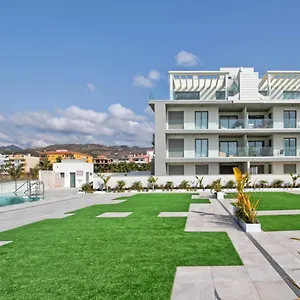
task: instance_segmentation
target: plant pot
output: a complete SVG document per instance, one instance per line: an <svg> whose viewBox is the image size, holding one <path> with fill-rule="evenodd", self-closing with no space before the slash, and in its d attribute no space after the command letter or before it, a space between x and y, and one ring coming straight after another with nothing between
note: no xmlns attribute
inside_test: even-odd
<svg viewBox="0 0 300 300"><path fill-rule="evenodd" d="M261 232L261 225L259 222L258 224L246 223L242 220L241 219L237 219L237 221L241 227L245 232Z"/></svg>
<svg viewBox="0 0 300 300"><path fill-rule="evenodd" d="M217 192L216 194L217 200L224 200L224 192Z"/></svg>

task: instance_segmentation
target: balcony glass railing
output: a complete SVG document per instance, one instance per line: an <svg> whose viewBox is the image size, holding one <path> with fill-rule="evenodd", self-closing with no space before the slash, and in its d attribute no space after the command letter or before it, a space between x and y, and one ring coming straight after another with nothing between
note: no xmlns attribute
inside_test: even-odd
<svg viewBox="0 0 300 300"><path fill-rule="evenodd" d="M273 128L273 120L271 119L248 119L247 124L247 128Z"/></svg>
<svg viewBox="0 0 300 300"><path fill-rule="evenodd" d="M269 156L273 156L273 149L270 147L233 147L225 150L220 149L219 152L219 157L253 157L258 156L256 157Z"/></svg>
<svg viewBox="0 0 300 300"><path fill-rule="evenodd" d="M222 129L240 129L245 128L245 120L243 119L238 119L224 118L220 118L219 123L219 128Z"/></svg>

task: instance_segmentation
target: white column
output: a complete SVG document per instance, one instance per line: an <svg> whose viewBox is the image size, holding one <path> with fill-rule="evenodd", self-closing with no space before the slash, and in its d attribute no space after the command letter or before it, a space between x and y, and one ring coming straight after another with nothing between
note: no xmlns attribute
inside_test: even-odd
<svg viewBox="0 0 300 300"><path fill-rule="evenodd" d="M170 100L174 100L173 84L173 75L170 74L169 76L170 82Z"/></svg>
<svg viewBox="0 0 300 300"><path fill-rule="evenodd" d="M228 100L228 74L225 74L225 100Z"/></svg>
<svg viewBox="0 0 300 300"><path fill-rule="evenodd" d="M271 74L269 74L267 75L268 87L268 95L270 99L271 97L271 91L272 93L271 86Z"/></svg>

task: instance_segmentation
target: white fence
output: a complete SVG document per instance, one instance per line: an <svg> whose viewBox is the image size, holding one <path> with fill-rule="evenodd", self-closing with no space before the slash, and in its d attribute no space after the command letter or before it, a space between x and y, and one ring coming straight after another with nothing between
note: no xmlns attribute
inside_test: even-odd
<svg viewBox="0 0 300 300"><path fill-rule="evenodd" d="M126 182L126 187L130 187L135 181L140 181L145 188L148 184L148 180L149 176L112 176L107 185L113 188L117 185L117 181L122 180ZM154 176L158 178L157 183L155 183L159 185L166 184L167 181L172 181L175 186L178 186L182 180L186 180L192 185L196 185L197 179L193 176ZM251 175L251 183L259 183L260 180L266 180L270 184L276 179L280 179L284 181L284 183L292 183L291 176L287 174L283 175L263 174L256 175ZM221 178L222 185L224 185L230 180L234 180L234 175L203 175L203 186L211 185L214 180ZM94 174L93 181L93 187L96 189L101 188L103 181L98 175ZM106 175L109 176L109 174ZM300 184L300 178L299 181Z"/></svg>
<svg viewBox="0 0 300 300"><path fill-rule="evenodd" d="M9 194L13 193L16 189L15 186L15 182L13 181L8 182L0 183L0 194ZM27 189L28 187L26 183L28 181L17 181L17 188L21 188L18 190L18 194L24 193ZM32 180L34 181L30 181L31 183L36 182L36 180Z"/></svg>

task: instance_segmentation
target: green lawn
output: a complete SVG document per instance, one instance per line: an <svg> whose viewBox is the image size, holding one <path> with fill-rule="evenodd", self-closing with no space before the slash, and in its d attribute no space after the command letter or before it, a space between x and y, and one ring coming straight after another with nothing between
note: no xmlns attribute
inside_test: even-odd
<svg viewBox="0 0 300 300"><path fill-rule="evenodd" d="M259 216L258 218L261 223L262 229L265 231L283 231L296 230L300 230L300 215L278 215L274 216Z"/></svg>
<svg viewBox="0 0 300 300"><path fill-rule="evenodd" d="M284 192L252 192L254 193L250 193L253 200L259 199L258 211L259 210L293 210L300 209L300 194L295 194ZM228 193L225 197L225 198L230 199L235 199L236 197L236 193Z"/></svg>
<svg viewBox="0 0 300 300"><path fill-rule="evenodd" d="M75 215L61 220L46 220L9 231L0 233L0 240L13 240L13 243L0 247L0 299L18 300L89 299L140 299L169 299L175 274L176 266L235 265L242 265L241 261L226 233L218 232L184 233L186 218L158 218L157 215L162 211L188 211L190 203L208 202L202 199L191 200L191 194L152 194L131 196L125 203L110 205L97 205L77 211ZM133 211L132 215L126 218L114 219L95 218L101 213L115 211Z"/></svg>

